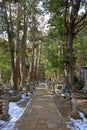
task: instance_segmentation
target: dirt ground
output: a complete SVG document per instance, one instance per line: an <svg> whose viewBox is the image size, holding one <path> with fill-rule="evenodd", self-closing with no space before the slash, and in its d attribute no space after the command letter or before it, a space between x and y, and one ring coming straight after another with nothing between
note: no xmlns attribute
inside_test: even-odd
<svg viewBox="0 0 87 130"><path fill-rule="evenodd" d="M72 112L72 108L70 99L62 97L58 94L51 94L52 97L56 105L60 112L61 112L62 116L66 117L70 116L71 112ZM84 95L80 93L81 94L75 93L75 99L77 106L77 110L83 112L87 118L87 96L86 94L84 99Z"/></svg>
<svg viewBox="0 0 87 130"><path fill-rule="evenodd" d="M71 115L72 111L72 107L71 100L69 98L65 98L63 97L59 94L54 93L51 91L49 91L52 98L53 98L54 102L62 115L63 116L66 118ZM75 91L74 94L75 100L77 104L77 110L83 112L87 118L87 94L85 94L78 92L76 93ZM26 99L26 101L23 101L18 104L20 107L25 107L29 99Z"/></svg>
<svg viewBox="0 0 87 130"><path fill-rule="evenodd" d="M58 95L54 94L52 95L51 95L57 107L62 115L63 116L65 117L68 116L68 115L70 111L70 101L66 99L65 99L62 97Z"/></svg>

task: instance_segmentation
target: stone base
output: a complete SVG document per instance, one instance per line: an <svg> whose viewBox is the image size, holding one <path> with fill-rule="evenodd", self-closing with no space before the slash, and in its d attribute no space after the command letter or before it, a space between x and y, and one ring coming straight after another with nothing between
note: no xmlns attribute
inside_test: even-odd
<svg viewBox="0 0 87 130"><path fill-rule="evenodd" d="M21 92L18 92L18 94L14 96L11 96L10 99L11 102L16 102L20 100L21 98Z"/></svg>

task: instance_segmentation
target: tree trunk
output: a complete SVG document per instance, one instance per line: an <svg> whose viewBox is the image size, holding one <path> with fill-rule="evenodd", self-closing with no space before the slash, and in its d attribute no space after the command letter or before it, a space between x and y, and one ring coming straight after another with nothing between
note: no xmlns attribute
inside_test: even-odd
<svg viewBox="0 0 87 130"><path fill-rule="evenodd" d="M18 8L17 21L17 27L16 40L16 74L18 86L20 86L21 79L20 72L20 51L19 53L20 48L20 44L19 41L20 43L19 38L19 33L20 23L20 19L19 18L20 14L19 3L18 4Z"/></svg>
<svg viewBox="0 0 87 130"><path fill-rule="evenodd" d="M10 51L11 61L11 66L12 74L13 84L13 88L16 89L17 89L17 80L16 73L15 62L15 58L14 60L15 56L14 57L15 48L13 38L13 27L12 18L11 5L9 7L9 18L8 18L6 4L7 3L3 2L4 12L5 16L4 16L6 24L7 30L8 39ZM9 23L9 21L10 21L10 22Z"/></svg>
<svg viewBox="0 0 87 130"><path fill-rule="evenodd" d="M67 84L68 84L72 85L73 83L73 76L74 72L73 74L74 69L73 58L73 35L71 33L67 33L66 38L66 59L67 57L66 61L66 65L67 79Z"/></svg>
<svg viewBox="0 0 87 130"><path fill-rule="evenodd" d="M24 15L24 28L23 32L22 43L21 47L22 51L21 64L22 65L21 68L22 69L21 72L22 72L21 75L21 84L23 87L26 77L26 46L27 32L27 20L28 18L26 12ZM24 10L25 12L26 7L25 5Z"/></svg>
<svg viewBox="0 0 87 130"><path fill-rule="evenodd" d="M31 66L30 77L29 81L32 82L34 81L34 52L35 54L34 50L35 40L33 37L33 39L32 52L32 57Z"/></svg>
<svg viewBox="0 0 87 130"><path fill-rule="evenodd" d="M36 32L36 11L37 13L36 8L36 0L33 0L33 9L32 22L32 27L33 25L32 30L32 56L31 67L30 78L30 82L33 82L35 80L34 78L35 68L34 61L35 57L34 59L35 51L35 46Z"/></svg>
<svg viewBox="0 0 87 130"><path fill-rule="evenodd" d="M40 46L42 45L38 45L37 49L36 50L36 59L35 72L35 80L38 81L39 79L39 68L40 62L39 64L40 60Z"/></svg>

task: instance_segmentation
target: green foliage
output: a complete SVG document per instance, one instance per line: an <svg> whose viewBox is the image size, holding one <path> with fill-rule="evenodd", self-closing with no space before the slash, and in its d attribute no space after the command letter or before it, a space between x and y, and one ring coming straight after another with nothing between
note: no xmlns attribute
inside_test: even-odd
<svg viewBox="0 0 87 130"><path fill-rule="evenodd" d="M11 71L10 66L10 54L8 45L7 41L1 39L0 44L0 68L2 76L2 79L5 81L10 79L10 75Z"/></svg>
<svg viewBox="0 0 87 130"><path fill-rule="evenodd" d="M61 73L63 73L64 70L65 58L62 53L62 55L60 55L60 52L62 48L63 50L62 46L63 47L62 45L64 43L59 41L61 40L56 39L55 41L55 37L54 39L53 34L51 38L51 36L47 38L44 44L43 44L41 56L42 60L41 63L42 61L45 65L45 69L46 77L51 77L53 75L57 75ZM59 45L61 45L61 48L60 47Z"/></svg>
<svg viewBox="0 0 87 130"><path fill-rule="evenodd" d="M51 36L53 35L54 39L56 36L56 38L60 37L64 39L65 28L64 27L63 17L59 16L54 16L50 18L49 23L52 28L51 29L49 33L50 37Z"/></svg>
<svg viewBox="0 0 87 130"><path fill-rule="evenodd" d="M56 13L63 9L65 2L65 0L60 1L62 0L50 0L49 2L48 0L47 6L50 12L51 12L55 13L56 11Z"/></svg>
<svg viewBox="0 0 87 130"><path fill-rule="evenodd" d="M75 60L77 60L77 64L79 64L80 66L80 64L84 65L82 62L83 59L86 66L87 64L87 57L86 59L87 55L87 36L83 34L79 34L77 37L77 39L75 39L74 44L74 55L75 55L77 59Z"/></svg>

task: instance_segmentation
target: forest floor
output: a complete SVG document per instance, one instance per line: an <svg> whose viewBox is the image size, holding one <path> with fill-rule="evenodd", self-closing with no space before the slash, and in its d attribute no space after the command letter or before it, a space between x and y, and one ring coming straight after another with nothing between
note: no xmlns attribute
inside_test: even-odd
<svg viewBox="0 0 87 130"><path fill-rule="evenodd" d="M70 101L71 103L70 99L62 97L60 94L52 93L51 94L51 95L57 107L63 116L65 116L65 117L70 115L71 113L71 105ZM80 93L79 95L79 93L75 93L75 99L78 111L80 111L84 113L86 115L87 115L87 95L84 95ZM83 96L86 97L86 98L83 98Z"/></svg>
<svg viewBox="0 0 87 130"><path fill-rule="evenodd" d="M73 128L72 124L68 126L71 126L71 130L80 130L78 129L82 130L85 129L83 130L87 130L87 94L79 93L74 92L76 93L74 93L75 97L75 99L77 110L76 112L73 112L71 108L73 107L71 107L71 103L70 99L66 98L65 98L62 96L60 95L62 94L54 93L51 92L51 95L56 105L63 117L66 117L64 118L69 119L72 123L73 121L73 126L74 124L75 128Z"/></svg>

